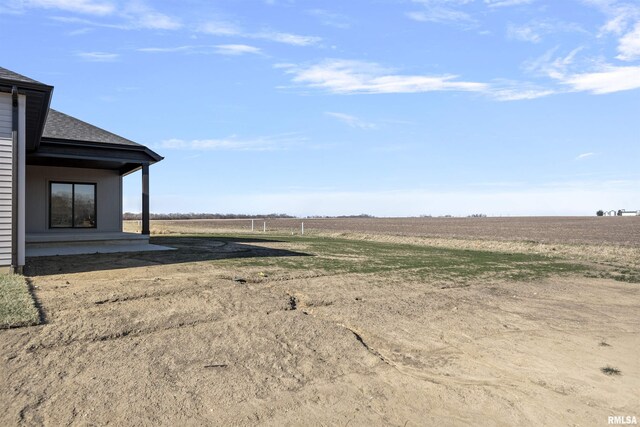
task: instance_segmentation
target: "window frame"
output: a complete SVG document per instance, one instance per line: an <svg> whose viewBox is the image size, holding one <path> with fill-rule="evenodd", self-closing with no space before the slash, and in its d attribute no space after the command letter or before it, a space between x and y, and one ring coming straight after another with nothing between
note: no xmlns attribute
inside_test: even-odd
<svg viewBox="0 0 640 427"><path fill-rule="evenodd" d="M48 215L49 229L96 229L98 220L97 219L97 183L95 182L60 181L49 181L48 192ZM72 185L71 198L71 226L52 226L52 186L55 184L63 184ZM75 185L89 185L93 186L94 208L93 217L95 218L93 226L86 227L75 226Z"/></svg>

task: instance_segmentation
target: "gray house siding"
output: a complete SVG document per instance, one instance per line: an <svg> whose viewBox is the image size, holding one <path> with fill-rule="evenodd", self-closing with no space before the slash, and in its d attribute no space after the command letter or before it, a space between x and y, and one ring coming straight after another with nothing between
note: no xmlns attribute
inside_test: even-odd
<svg viewBox="0 0 640 427"><path fill-rule="evenodd" d="M0 98L0 267L10 267L12 262L11 256L14 248L16 254L16 266L24 265L24 237L25 233L24 226L24 185L25 163L25 119L26 99L23 94L18 96L18 141L17 168L13 177L13 149L12 130L13 116L11 95L1 93ZM17 218L12 218L13 214L12 204L13 180L17 180ZM15 221L17 246L12 249L12 221Z"/></svg>
<svg viewBox="0 0 640 427"><path fill-rule="evenodd" d="M117 171L101 169L70 168L28 165L26 183L26 233L81 233L104 232L122 232L122 196L121 177ZM97 183L96 191L97 195L96 204L97 209L95 229L49 229L49 183L57 181L87 183Z"/></svg>
<svg viewBox="0 0 640 427"><path fill-rule="evenodd" d="M0 266L7 266L11 264L11 251L12 205L12 108L11 95L7 94L0 94Z"/></svg>
<svg viewBox="0 0 640 427"><path fill-rule="evenodd" d="M0 267L9 267L12 262L12 202L13 180L17 178L17 204L18 216L15 220L16 224L17 238L16 258L17 265L24 265L25 252L24 241L25 232L24 213L24 204L25 144L25 108L26 100L23 94L18 97L18 167L17 171L13 172L12 111L12 98L10 94L0 93Z"/></svg>

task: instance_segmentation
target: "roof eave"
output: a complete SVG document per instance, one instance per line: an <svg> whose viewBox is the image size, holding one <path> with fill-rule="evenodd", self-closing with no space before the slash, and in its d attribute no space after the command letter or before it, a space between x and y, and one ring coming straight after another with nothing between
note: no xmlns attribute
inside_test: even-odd
<svg viewBox="0 0 640 427"><path fill-rule="evenodd" d="M36 122L35 135L33 138L28 138L27 145L27 151L35 151L38 147L43 134L52 97L52 94L54 87L40 83L26 82L0 78L0 92L10 92L14 86L18 88L18 92L27 95L29 94L24 92L41 92L43 97L42 105L38 106L38 118Z"/></svg>
<svg viewBox="0 0 640 427"><path fill-rule="evenodd" d="M46 97L45 101L46 107L44 110L41 110L41 120L39 121L40 125L38 132L38 136L35 140L34 145L31 149L33 151L37 150L40 144L46 123L52 97L53 87L50 87L50 91L45 95Z"/></svg>
<svg viewBox="0 0 640 427"><path fill-rule="evenodd" d="M15 80L0 78L0 86L7 86L9 87L16 86L19 88L51 92L54 88L53 86L44 84L43 83L25 82Z"/></svg>
<svg viewBox="0 0 640 427"><path fill-rule="evenodd" d="M47 144L51 144L63 146L87 148L94 148L120 150L142 152L149 156L153 160L148 163L151 164L161 161L165 158L142 144L135 145L106 143L91 141L73 140L67 139L46 137L42 137L40 141Z"/></svg>

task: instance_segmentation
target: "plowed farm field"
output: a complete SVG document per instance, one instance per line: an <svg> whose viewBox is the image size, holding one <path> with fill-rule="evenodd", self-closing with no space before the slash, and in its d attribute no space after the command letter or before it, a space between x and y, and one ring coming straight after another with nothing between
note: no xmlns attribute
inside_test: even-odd
<svg viewBox="0 0 640 427"><path fill-rule="evenodd" d="M307 219L266 219L258 218L254 220L254 231L262 231L265 223L268 231L278 230L300 232L302 222L307 232L327 232L338 233L345 232L462 239L474 239L508 241L527 241L545 243L616 245L640 247L640 217L597 217L505 217L477 218L349 218ZM251 220L217 220L157 221L153 222L158 231L166 230L195 231L214 231L229 230L246 231L251 230ZM130 226L134 227L136 223L132 221Z"/></svg>

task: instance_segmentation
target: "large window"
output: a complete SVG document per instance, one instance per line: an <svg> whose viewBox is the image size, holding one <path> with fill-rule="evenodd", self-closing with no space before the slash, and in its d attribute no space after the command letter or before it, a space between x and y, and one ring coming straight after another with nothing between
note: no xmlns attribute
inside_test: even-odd
<svg viewBox="0 0 640 427"><path fill-rule="evenodd" d="M96 184L90 183L76 183L50 182L50 228L96 228Z"/></svg>

